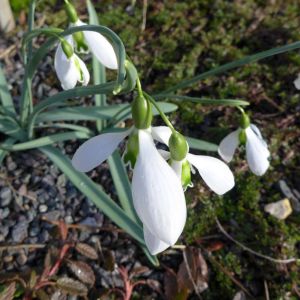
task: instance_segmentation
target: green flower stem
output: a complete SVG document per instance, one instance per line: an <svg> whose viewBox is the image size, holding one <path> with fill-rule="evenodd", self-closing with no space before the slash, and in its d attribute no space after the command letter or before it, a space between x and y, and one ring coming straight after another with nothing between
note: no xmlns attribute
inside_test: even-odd
<svg viewBox="0 0 300 300"><path fill-rule="evenodd" d="M150 95L145 92L143 92L143 94L148 101L156 108L166 125L171 129L173 133L176 133L176 131L173 126L169 119L168 118L160 108L158 104L156 102Z"/></svg>

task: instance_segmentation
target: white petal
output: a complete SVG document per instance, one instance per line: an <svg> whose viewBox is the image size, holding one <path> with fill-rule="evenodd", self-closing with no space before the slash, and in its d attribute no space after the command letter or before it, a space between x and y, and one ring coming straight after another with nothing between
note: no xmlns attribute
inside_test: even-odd
<svg viewBox="0 0 300 300"><path fill-rule="evenodd" d="M235 151L239 144L239 134L241 130L242 129L237 129L225 137L221 142L219 146L218 151L219 154L222 158L224 160L229 163L232 159Z"/></svg>
<svg viewBox="0 0 300 300"><path fill-rule="evenodd" d="M163 143L168 146L168 144L170 137L172 133L171 129L169 127L165 126L158 126L156 127L151 127L151 133L154 139L162 143Z"/></svg>
<svg viewBox="0 0 300 300"><path fill-rule="evenodd" d="M160 149L158 149L158 151L163 158L163 159L168 160L170 159L170 152Z"/></svg>
<svg viewBox="0 0 300 300"><path fill-rule="evenodd" d="M90 77L90 75L85 63L76 55L76 59L78 60L79 65L82 72L83 80L80 79L81 75L78 80L78 81L82 83L84 87L85 86L89 83Z"/></svg>
<svg viewBox="0 0 300 300"><path fill-rule="evenodd" d="M170 245L174 244L180 235L184 227L186 219L186 207L184 195L180 180L172 169L159 153L155 147L153 140L149 132L145 130L139 130L139 155L133 172L132 187L133 203L139 217L143 223L151 232L151 233L164 242Z"/></svg>
<svg viewBox="0 0 300 300"><path fill-rule="evenodd" d="M180 180L181 180L182 170L182 165L183 161L179 161L173 160L171 162L171 166L174 171Z"/></svg>
<svg viewBox="0 0 300 300"><path fill-rule="evenodd" d="M265 145L266 149L268 147L266 142L264 140L259 129L256 125L252 124L250 124L250 127L255 134L260 138Z"/></svg>
<svg viewBox="0 0 300 300"><path fill-rule="evenodd" d="M83 31L84 36L87 44L88 44L89 48L91 51L102 64L106 67L110 69L118 69L118 64L116 55L112 45L111 44L104 36L97 32L89 31ZM88 25L78 20L75 25L78 26Z"/></svg>
<svg viewBox="0 0 300 300"><path fill-rule="evenodd" d="M152 255L155 255L167 249L167 248L171 246L167 244L162 241L158 238L157 238L149 231L145 225L144 226L144 237L146 245Z"/></svg>
<svg viewBox="0 0 300 300"><path fill-rule="evenodd" d="M269 161L268 159L270 155L270 153L267 147L266 148L266 143L255 134L249 126L246 130L247 141L246 144L246 152L247 160L249 167L254 174L258 176L260 176L264 174L267 170L269 166Z"/></svg>
<svg viewBox="0 0 300 300"><path fill-rule="evenodd" d="M298 74L298 77L294 80L294 84L296 88L296 89L300 90L300 74Z"/></svg>
<svg viewBox="0 0 300 300"><path fill-rule="evenodd" d="M188 154L187 159L193 166L197 168L201 176L207 185L217 194L221 195L233 188L234 184L234 178L233 174L229 168L225 163L218 159L213 157Z"/></svg>
<svg viewBox="0 0 300 300"><path fill-rule="evenodd" d="M62 49L61 44L59 44L56 51L55 55L54 64L55 70L60 81L63 89L66 90L74 88L77 82L78 76L78 72L74 63L72 60L72 57L68 59Z"/></svg>
<svg viewBox="0 0 300 300"><path fill-rule="evenodd" d="M126 131L115 133L105 133L94 137L90 139L84 143L78 148L73 157L72 162L75 169L82 172L87 172L91 170L99 165L104 161L112 154L119 144L131 131L131 129Z"/></svg>

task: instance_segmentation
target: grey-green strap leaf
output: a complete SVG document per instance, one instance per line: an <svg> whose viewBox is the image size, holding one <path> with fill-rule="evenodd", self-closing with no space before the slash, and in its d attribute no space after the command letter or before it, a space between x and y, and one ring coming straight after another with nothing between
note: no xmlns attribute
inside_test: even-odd
<svg viewBox="0 0 300 300"><path fill-rule="evenodd" d="M190 148L197 150L209 151L216 152L218 151L218 145L202 140L190 137L186 137L188 143Z"/></svg>
<svg viewBox="0 0 300 300"><path fill-rule="evenodd" d="M5 111L5 113L8 113L12 115L12 116L16 116L16 113L12 98L10 93L8 89L8 84L5 77L1 65L0 67L0 97L2 106Z"/></svg>
<svg viewBox="0 0 300 300"><path fill-rule="evenodd" d="M58 167L81 192L87 197L106 215L116 224L123 229L139 242L144 245L143 232L142 228L129 217L108 195L96 186L93 182L86 174L76 171L73 167L70 160L66 157L57 149L50 146L39 149L49 157L51 161L55 163Z"/></svg>
<svg viewBox="0 0 300 300"><path fill-rule="evenodd" d="M181 101L186 101L198 103L204 105L218 105L237 106L245 106L249 105L249 102L243 100L235 99L213 99L196 97L184 96L172 94L160 94L162 95L157 95L153 96L156 100L161 99L169 99Z"/></svg>

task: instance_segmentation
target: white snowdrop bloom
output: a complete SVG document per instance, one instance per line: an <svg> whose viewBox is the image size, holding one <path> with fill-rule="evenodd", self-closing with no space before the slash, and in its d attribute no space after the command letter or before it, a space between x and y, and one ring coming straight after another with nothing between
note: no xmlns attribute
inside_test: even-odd
<svg viewBox="0 0 300 300"><path fill-rule="evenodd" d="M174 170L177 174L180 179L185 161L197 169L200 175L209 188L219 195L222 195L234 187L234 178L233 174L229 168L225 163L218 159L213 157L200 155L196 155L189 153L187 153L185 158L179 161L171 159L171 165ZM163 126L157 127L152 127L152 134L155 139L162 143L168 145L172 132L170 128ZM167 160L171 158L170 153L165 151L159 151Z"/></svg>
<svg viewBox="0 0 300 300"><path fill-rule="evenodd" d="M300 74L299 72L298 77L293 81L295 82L293 82L296 88L296 89L300 90Z"/></svg>
<svg viewBox="0 0 300 300"><path fill-rule="evenodd" d="M66 90L74 88L79 81L82 85L86 86L90 79L90 75L88 70L84 62L74 53L73 48L73 42L71 36L69 36L64 39L68 42L64 44L65 50L64 52L62 45L62 41L58 46L55 55L54 64L55 70L60 81L63 89ZM68 56L65 52L67 48Z"/></svg>
<svg viewBox="0 0 300 300"><path fill-rule="evenodd" d="M175 244L183 230L186 219L186 207L184 194L180 180L176 174L166 161L161 156L155 146L151 133L151 126L149 129L137 129L139 150L133 172L132 187L133 204L138 215L144 226L144 235L146 244L149 250L152 254L156 254ZM131 133L134 129L130 128L129 130L117 133L106 133L96 136L82 144L77 150L72 160L73 165L78 171L87 172L99 165L111 155L123 139Z"/></svg>
<svg viewBox="0 0 300 300"><path fill-rule="evenodd" d="M268 147L261 134L259 129L254 124L250 124L246 129L239 128L228 135L221 141L218 151L220 156L227 162L231 161L236 150L240 143L240 135L244 129L245 132L246 140L246 156L248 164L250 169L255 175L260 176L264 174L267 170L269 166L269 161L270 153Z"/></svg>
<svg viewBox="0 0 300 300"><path fill-rule="evenodd" d="M114 50L113 47L106 37L105 37L101 34L97 32L91 31L83 31L85 41L87 44L90 50L95 56L99 61L101 63L106 67L110 69L118 69L118 67L117 58ZM79 26L88 25L78 19L76 22L71 24L71 26Z"/></svg>
<svg viewBox="0 0 300 300"><path fill-rule="evenodd" d="M133 173L132 186L133 203L139 217L145 226L144 229L145 239L148 247L153 253L161 249L161 245L156 245L157 238L167 245L174 245L182 232L186 221L186 207L184 194L180 180L172 169L159 153L155 146L152 136L148 130L139 130L139 153Z"/></svg>

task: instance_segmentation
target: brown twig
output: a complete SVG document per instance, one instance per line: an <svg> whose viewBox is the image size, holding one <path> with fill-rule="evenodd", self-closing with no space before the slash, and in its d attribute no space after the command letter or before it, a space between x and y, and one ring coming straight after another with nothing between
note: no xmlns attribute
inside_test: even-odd
<svg viewBox="0 0 300 300"><path fill-rule="evenodd" d="M266 300L270 300L269 293L268 285L266 280L264 280L264 284L265 292Z"/></svg>
<svg viewBox="0 0 300 300"><path fill-rule="evenodd" d="M184 261L186 268L189 278L192 283L194 290L198 298L202 300L202 298L198 289L197 285L194 280L192 274L188 261L187 262L186 252L187 251L183 250L183 255Z"/></svg>
<svg viewBox="0 0 300 300"><path fill-rule="evenodd" d="M272 262L277 263L288 264L290 263L299 261L300 260L296 258L282 259L276 259L263 254L259 253L244 245L240 242L234 239L223 227L219 221L217 217L216 216L215 220L220 231L229 239L240 247L244 250L252 254L261 258L263 258Z"/></svg>
<svg viewBox="0 0 300 300"><path fill-rule="evenodd" d="M21 244L17 245L4 245L0 246L0 251L7 250L24 249L40 249L46 247L46 245L44 244Z"/></svg>

